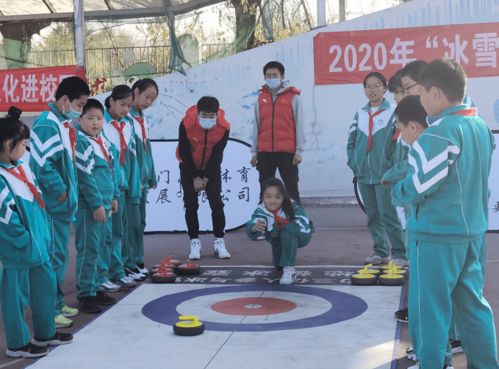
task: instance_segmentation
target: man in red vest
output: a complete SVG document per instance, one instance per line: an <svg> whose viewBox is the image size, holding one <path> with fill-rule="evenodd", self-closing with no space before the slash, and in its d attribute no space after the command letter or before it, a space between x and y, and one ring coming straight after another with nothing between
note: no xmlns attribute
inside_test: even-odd
<svg viewBox="0 0 499 369"><path fill-rule="evenodd" d="M201 243L198 236L199 230L199 224L197 212L198 208L198 192L206 191L212 213L213 231L215 238L213 245L215 255L222 259L227 259L231 257L225 246L224 238L225 218L223 209L224 205L221 196L221 164L223 157L223 152L228 140L230 129L230 124L225 118L224 111L219 108L219 102L215 97L205 96L198 101L196 105L189 108L179 127L179 142L177 154L179 161L181 180L185 210L185 215L190 241L190 250L189 259L196 260L201 258Z"/></svg>
<svg viewBox="0 0 499 369"><path fill-rule="evenodd" d="M259 180L261 185L267 179L275 176L277 168L291 198L297 202L301 203L298 188L298 166L301 162L305 141L303 126L303 114L300 96L300 90L290 85L284 78L285 67L279 62L271 61L264 66L263 71L265 79L265 84L262 88L255 106L255 118L254 131L251 149L252 156L251 165L256 166L259 173Z"/></svg>

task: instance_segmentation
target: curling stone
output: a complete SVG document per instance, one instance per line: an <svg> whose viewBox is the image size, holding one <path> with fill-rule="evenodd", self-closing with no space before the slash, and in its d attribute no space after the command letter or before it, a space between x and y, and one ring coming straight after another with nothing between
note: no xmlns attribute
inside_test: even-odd
<svg viewBox="0 0 499 369"><path fill-rule="evenodd" d="M176 278L176 274L174 273L172 269L162 266L160 266L157 271L153 272L151 275L151 281L154 283L171 283L175 282Z"/></svg>
<svg viewBox="0 0 499 369"><path fill-rule="evenodd" d="M157 264L152 268L157 268L161 265L167 265L175 267L183 263L179 260L174 259L173 256L169 256L164 259L160 261L161 262Z"/></svg>
<svg viewBox="0 0 499 369"><path fill-rule="evenodd" d="M180 265L176 267L176 271L178 275L197 275L201 273L201 267L198 265L191 262L192 261L187 261L187 263L183 264Z"/></svg>
<svg viewBox="0 0 499 369"><path fill-rule="evenodd" d="M381 285L392 286L399 286L404 284L405 280L404 276L402 274L394 272L393 270L389 270L388 272L383 274L379 276L379 282Z"/></svg>
<svg viewBox="0 0 499 369"><path fill-rule="evenodd" d="M372 266L372 264L367 264L361 269L357 270L357 273L369 273L376 277L380 275L381 273L382 272L378 269L371 268Z"/></svg>
<svg viewBox="0 0 499 369"><path fill-rule="evenodd" d="M371 285L375 285L377 281L377 277L368 271L361 269L355 274L350 277L351 279L351 284L354 285L360 285L364 286Z"/></svg>
<svg viewBox="0 0 499 369"><path fill-rule="evenodd" d="M204 331L204 324L195 316L179 316L179 322L175 323L173 327L173 330L176 335L183 336L193 336L202 334Z"/></svg>

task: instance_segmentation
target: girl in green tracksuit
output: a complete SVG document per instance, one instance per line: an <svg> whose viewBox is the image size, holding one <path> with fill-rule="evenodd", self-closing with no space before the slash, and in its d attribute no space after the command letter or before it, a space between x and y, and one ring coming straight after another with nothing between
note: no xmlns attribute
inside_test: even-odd
<svg viewBox="0 0 499 369"><path fill-rule="evenodd" d="M109 259L111 248L111 235L112 231L111 220L111 213L116 212L118 207L119 191L113 166L113 154L111 150L111 145L102 132L102 128L104 121L104 108L100 102L94 99L89 99L82 112L77 129L76 162L79 190L79 199L75 234L77 252L76 273L76 280L78 291L77 297L80 302L80 310L89 313L98 313L102 311L98 305L109 305L116 301L103 291L98 289L102 283L100 279L104 268L102 262Z"/></svg>
<svg viewBox="0 0 499 369"><path fill-rule="evenodd" d="M117 164L114 166L120 194L118 202L118 211L112 215L112 226L113 230L111 259L108 266L110 279L126 288L134 286L134 281L144 280L146 276L139 272L133 260L135 246L129 237L129 222L132 227L140 227L140 221L137 210L140 204L140 178L137 160L135 134L131 119L128 115L133 104L132 91L127 85L119 85L114 87L111 94L105 101L106 110L104 115L105 121L103 129L105 135L112 144Z"/></svg>
<svg viewBox="0 0 499 369"><path fill-rule="evenodd" d="M143 236L146 225L146 205L148 190L157 186L157 180L154 165L151 143L149 137L149 126L148 121L143 112L145 109L149 108L158 96L158 85L151 79L148 78L137 81L132 87L133 95L133 103L130 115L133 121L137 151L138 164L140 175L141 192L140 201L140 228L129 228L129 238L136 247L133 261L142 274L147 274L148 272L144 265L144 243Z"/></svg>
<svg viewBox="0 0 499 369"><path fill-rule="evenodd" d="M57 296L55 308L55 318L57 327L69 327L73 321L68 318L78 314L78 310L64 305L64 294L62 288L68 263L68 248L70 236L70 224L75 221L78 201L78 195L75 162L75 155L76 133L71 121L77 119L88 98L89 92L89 87L84 81L77 77L69 77L62 80L57 89L55 97L56 101L47 105L49 109L41 114L33 124L30 139L30 168L39 180L48 215L52 241L49 247L49 253L52 266L56 274L57 288Z"/></svg>
<svg viewBox="0 0 499 369"><path fill-rule="evenodd" d="M57 333L53 313L56 296L56 278L49 259L48 250L51 241L47 214L38 184L28 165L19 160L26 151L26 145L30 135L29 128L19 120L21 110L11 107L7 117L0 119L0 260L4 266L1 272L0 298L7 345L6 355L10 357L20 357L35 358L48 354L47 346L72 342L72 335ZM34 334L34 338L30 341L30 331L24 319L25 307L29 302L31 308Z"/></svg>
<svg viewBox="0 0 499 369"><path fill-rule="evenodd" d="M390 254L385 235L387 235L391 245L391 254L396 264L402 266L407 264L405 245L403 234L397 215L395 207L391 204L391 196L389 188L381 184L382 175L392 166L393 153L395 149L397 137L393 119L393 108L383 96L386 91L387 84L383 75L377 72L372 72L366 76L363 82L365 93L370 102L355 114L353 122L350 127L347 147L348 165L352 170L361 195L368 220L368 225L374 244L374 252L372 256L366 259L366 263L379 264L388 261Z"/></svg>
<svg viewBox="0 0 499 369"><path fill-rule="evenodd" d="M498 369L496 339L492 310L483 295L484 277L485 233L488 228L488 179L490 171L492 153L495 146L493 137L486 123L476 115L476 110L462 103L465 95L466 77L463 69L454 61L441 59L430 62L420 74L420 95L421 103L428 114L428 127L413 144L408 157L409 169L408 175L393 186L394 201L398 204L410 204L414 213L408 222L411 277L409 307L411 325L416 324L417 340L416 352L420 369L444 368L445 353L453 316L467 360L468 367L478 369Z"/></svg>
<svg viewBox="0 0 499 369"><path fill-rule="evenodd" d="M272 246L273 264L279 270L284 270L280 280L280 284L292 284L296 276L295 268L297 249L305 246L310 242L313 230L313 225L302 207L295 202L291 200L283 184L279 179L273 178L269 178L262 185L262 191L260 197L260 205L253 213L251 219L246 224L247 233L250 238L255 240L263 235Z"/></svg>

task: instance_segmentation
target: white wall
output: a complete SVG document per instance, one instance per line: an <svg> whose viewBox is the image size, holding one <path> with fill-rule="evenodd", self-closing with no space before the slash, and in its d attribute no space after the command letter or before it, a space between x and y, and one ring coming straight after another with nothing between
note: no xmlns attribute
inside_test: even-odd
<svg viewBox="0 0 499 369"><path fill-rule="evenodd" d="M153 138L178 138L178 125L186 109L204 95L213 95L219 98L232 128L231 136L246 141L250 140L253 106L263 81L262 68L267 61L280 60L286 67L286 77L302 90L306 129L307 144L303 162L300 167L300 189L303 197L353 196L350 171L346 165L346 151L347 129L354 112L366 102L361 84L314 86L313 38L317 32L409 27L449 24L490 22L499 20L499 0L415 0L410 3L321 29L245 52L188 70L186 76L176 73L156 79L160 86L160 95L157 102L147 112L152 126L151 133ZM499 127L499 76L491 78L472 78L469 83L469 94L477 105L481 114L493 128ZM248 150L248 156L239 158L243 162L248 162L250 158Z"/></svg>

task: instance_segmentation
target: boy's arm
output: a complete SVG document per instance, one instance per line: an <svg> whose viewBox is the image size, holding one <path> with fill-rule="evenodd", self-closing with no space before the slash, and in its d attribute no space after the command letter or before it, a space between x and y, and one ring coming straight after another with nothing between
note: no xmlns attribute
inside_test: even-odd
<svg viewBox="0 0 499 369"><path fill-rule="evenodd" d="M86 140L78 139L76 147L76 165L79 189L80 192L92 210L94 210L104 205L100 190L96 180L94 172L93 172L95 164L94 154L92 145Z"/></svg>
<svg viewBox="0 0 499 369"><path fill-rule="evenodd" d="M293 98L292 103L293 114L296 126L296 150L295 154L302 157L306 141L305 137L304 128L304 121L303 110L300 95L295 94Z"/></svg>
<svg viewBox="0 0 499 369"><path fill-rule="evenodd" d="M0 248L4 248L11 247L19 249L27 247L31 242L31 236L23 223L17 209L14 198L3 178L0 177Z"/></svg>
<svg viewBox="0 0 499 369"><path fill-rule="evenodd" d="M215 176L220 174L220 168L223 158L223 152L227 144L230 132L231 131L227 130L222 139L218 143L213 146L212 152L210 158L207 163L206 167L204 171L204 176L209 179Z"/></svg>
<svg viewBox="0 0 499 369"><path fill-rule="evenodd" d="M180 157L182 162L182 168L190 177L194 178L200 176L199 172L195 165L191 150L191 146L186 133L185 127L182 122L179 127L179 143L178 148Z"/></svg>
<svg viewBox="0 0 499 369"><path fill-rule="evenodd" d="M347 147L347 164L353 172L355 176L356 171L354 165L354 157L355 153L357 136L358 120L358 111L355 115L353 120L349 128L349 133Z"/></svg>
<svg viewBox="0 0 499 369"><path fill-rule="evenodd" d="M66 193L67 187L58 171L54 168L54 163L62 159L65 150L57 127L43 124L33 125L30 136L30 160L29 164L31 169L39 181L43 193L51 197L56 198Z"/></svg>
<svg viewBox="0 0 499 369"><path fill-rule="evenodd" d="M409 147L405 145L400 141L399 141L396 148L394 158L394 165L384 174L382 179L382 183L386 182L393 183L397 182L403 179L407 174L409 169L408 158Z"/></svg>
<svg viewBox="0 0 499 369"><path fill-rule="evenodd" d="M258 137L260 121L259 107L258 98L255 103L254 110L254 119L253 130L253 134L251 138L251 146L250 150L252 157L256 157L257 156L258 148Z"/></svg>
<svg viewBox="0 0 499 369"><path fill-rule="evenodd" d="M456 160L460 152L460 148L452 143L447 139L434 134L423 133L413 145L409 153L408 159L409 169L408 175L402 180L395 184L392 192L394 203L399 204L417 204L423 201L430 195L438 190L447 177L450 164Z"/></svg>

